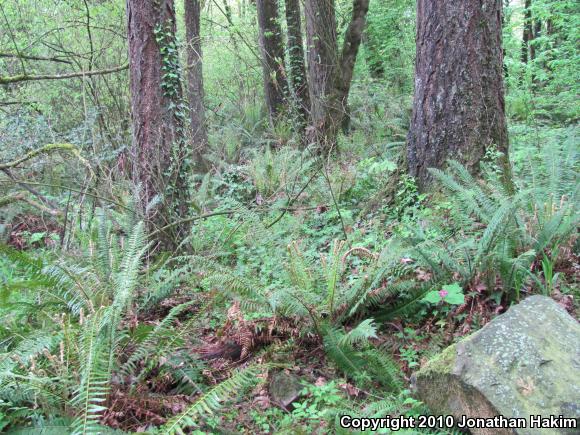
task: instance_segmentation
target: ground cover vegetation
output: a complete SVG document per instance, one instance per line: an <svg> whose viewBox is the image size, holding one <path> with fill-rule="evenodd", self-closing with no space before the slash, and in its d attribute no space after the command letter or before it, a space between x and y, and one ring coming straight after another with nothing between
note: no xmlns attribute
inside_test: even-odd
<svg viewBox="0 0 580 435"><path fill-rule="evenodd" d="M438 7L428 0L255 0L120 1L116 0L0 0L0 431L11 433L350 433L338 424L340 415L373 417L428 414L429 410L412 395L411 374L437 353L531 294L550 296L579 318L578 92L580 8L574 0L482 1L465 1ZM272 391L281 378L290 384L288 401Z"/></svg>

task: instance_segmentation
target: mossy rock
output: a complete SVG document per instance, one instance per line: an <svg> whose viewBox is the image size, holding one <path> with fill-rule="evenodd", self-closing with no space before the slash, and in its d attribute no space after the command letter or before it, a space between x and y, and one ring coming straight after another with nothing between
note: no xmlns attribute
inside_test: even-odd
<svg viewBox="0 0 580 435"><path fill-rule="evenodd" d="M473 434L564 434L580 433L580 429L539 429L530 427L530 415L573 417L580 421L580 324L553 300L542 296L531 296L493 320L480 330L446 349L413 376L413 383L417 395L436 415L451 415L460 420L464 416L473 418L492 417L499 415L509 418L524 418L527 423L527 428L511 429L487 428L470 429Z"/></svg>
<svg viewBox="0 0 580 435"><path fill-rule="evenodd" d="M284 371L281 371L274 374L270 380L269 391L272 399L276 405L280 406L284 409L297 399L300 395L303 388L299 378L291 374Z"/></svg>

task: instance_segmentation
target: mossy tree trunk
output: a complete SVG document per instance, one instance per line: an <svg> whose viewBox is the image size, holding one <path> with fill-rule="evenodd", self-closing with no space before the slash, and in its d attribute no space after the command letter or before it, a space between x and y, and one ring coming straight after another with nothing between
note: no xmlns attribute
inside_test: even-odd
<svg viewBox="0 0 580 435"><path fill-rule="evenodd" d="M339 54L337 39L337 27L334 0L306 0L305 4L307 43L308 74L310 91L311 109L311 114L307 137L309 142L317 144L321 152L326 154L336 149L337 136L342 124L343 119L348 115L348 98L356 60L366 23L366 17L369 5L369 0L353 0L352 17L345 35L343 45Z"/></svg>
<svg viewBox="0 0 580 435"><path fill-rule="evenodd" d="M140 207L150 230L161 228L187 212L187 174L188 154L184 148L183 134L184 116L175 33L176 26L173 0L127 0L127 18L132 126L132 177L135 184L140 186ZM172 226L172 234L162 234L162 245L170 250L187 229ZM158 206L152 207L154 201Z"/></svg>
<svg viewBox="0 0 580 435"><path fill-rule="evenodd" d="M310 111L310 100L306 70L303 43L301 13L299 0L285 0L285 11L287 26L289 65L289 80L292 87L292 93L295 99L298 112L301 118L301 125L307 119Z"/></svg>
<svg viewBox="0 0 580 435"><path fill-rule="evenodd" d="M206 172L208 168L205 160L203 154L207 147L208 140L205 122L204 93L202 66L202 54L200 28L200 19L201 13L200 0L184 0L185 23L187 46L187 62L188 92L189 106L192 140L193 154L195 162L195 167L198 172Z"/></svg>
<svg viewBox="0 0 580 435"><path fill-rule="evenodd" d="M284 68L284 46L278 11L278 0L256 0L258 20L260 47L261 48L264 80L264 89L266 104L269 114L271 123L275 123L279 113L284 110L288 89Z"/></svg>

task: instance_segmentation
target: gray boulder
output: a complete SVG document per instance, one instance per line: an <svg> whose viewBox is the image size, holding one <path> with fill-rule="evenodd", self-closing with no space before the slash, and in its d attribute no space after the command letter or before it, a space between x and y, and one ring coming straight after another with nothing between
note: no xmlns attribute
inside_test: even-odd
<svg viewBox="0 0 580 435"><path fill-rule="evenodd" d="M469 428L472 434L580 434L580 324L550 298L532 295L493 320L480 330L449 347L413 376L413 385L418 397L437 415L453 415L459 423L464 417L479 418L502 416L506 418L518 418L527 423L525 428ZM570 422L558 422L550 428L531 427L533 416L561 416L576 420L577 429L570 429Z"/></svg>

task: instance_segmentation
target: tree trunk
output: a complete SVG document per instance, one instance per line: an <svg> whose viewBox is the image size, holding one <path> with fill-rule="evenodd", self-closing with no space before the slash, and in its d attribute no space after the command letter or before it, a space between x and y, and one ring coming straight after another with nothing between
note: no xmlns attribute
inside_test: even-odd
<svg viewBox="0 0 580 435"><path fill-rule="evenodd" d="M287 85L284 68L284 48L281 28L278 15L278 0L256 0L259 30L259 35L262 58L264 81L264 88L266 104L269 114L271 123L275 122L278 114L284 107L288 90Z"/></svg>
<svg viewBox="0 0 580 435"><path fill-rule="evenodd" d="M200 4L200 0L184 0L185 20L187 47L188 75L188 91L190 118L194 156L196 168L197 172L207 172L208 167L203 155L207 146L208 140L205 121L204 94L202 64L202 56L200 30L200 17L201 13Z"/></svg>
<svg viewBox="0 0 580 435"><path fill-rule="evenodd" d="M479 165L488 150L495 149L504 154L500 161L504 174L505 186L511 190L511 181L508 157L508 139L504 106L504 93L501 37L502 33L501 24L502 5L501 0L484 0L444 1L418 0L417 13L417 56L416 60L414 105L407 147L407 162L410 175L415 176L421 190L427 189L431 180L428 168L443 168L447 159L453 159L463 163L472 174L479 173Z"/></svg>
<svg viewBox="0 0 580 435"><path fill-rule="evenodd" d="M306 13L308 56L308 66L311 104L311 123L308 136L311 143L317 143L323 153L327 153L336 149L336 140L344 117L348 115L348 99L355 63L366 22L369 0L353 0L353 8L351 21L345 35L343 46L339 57L337 43L337 30L335 14L334 0L306 0Z"/></svg>
<svg viewBox="0 0 580 435"><path fill-rule="evenodd" d="M522 52L521 59L523 63L527 63L529 58L534 59L530 54L530 50L534 49L530 45L530 43L533 39L533 25L531 7L531 0L525 0L524 9L524 23L522 39Z"/></svg>
<svg viewBox="0 0 580 435"><path fill-rule="evenodd" d="M330 92L333 74L338 62L337 29L334 0L305 0L305 9L307 45L308 77L311 106L310 123L307 133L309 143L315 143L322 148L326 145L324 124L327 110L327 104L326 99Z"/></svg>
<svg viewBox="0 0 580 435"><path fill-rule="evenodd" d="M365 47L364 51L369 72L371 78L376 79L383 79L385 74L384 61L384 57L379 52L379 44L374 35L373 30L369 24L363 35L363 43Z"/></svg>
<svg viewBox="0 0 580 435"><path fill-rule="evenodd" d="M297 104L298 111L303 121L307 120L310 109L310 99L306 72L302 33L301 16L300 5L299 0L285 0L285 10L287 23L290 82L292 87L292 91Z"/></svg>
<svg viewBox="0 0 580 435"><path fill-rule="evenodd" d="M142 211L150 229L164 227L178 214L186 213L186 191L181 164L183 116L179 109L182 103L175 36L175 12L172 0L127 0L127 14L132 128L132 159L133 163L132 174L134 182L140 186L140 200ZM163 238L164 246L169 248L176 239L167 233ZM155 207L148 207L156 197L164 199Z"/></svg>
<svg viewBox="0 0 580 435"><path fill-rule="evenodd" d="M529 44L530 43L534 40L541 37L542 25L542 21L539 19L535 19L534 21L532 38L529 40ZM530 59L533 60L536 58L536 48L534 44L530 44Z"/></svg>

